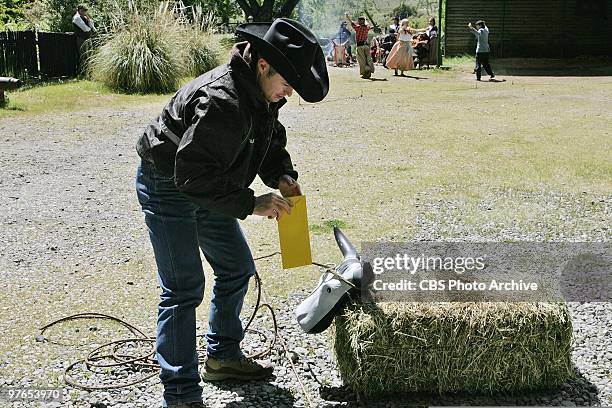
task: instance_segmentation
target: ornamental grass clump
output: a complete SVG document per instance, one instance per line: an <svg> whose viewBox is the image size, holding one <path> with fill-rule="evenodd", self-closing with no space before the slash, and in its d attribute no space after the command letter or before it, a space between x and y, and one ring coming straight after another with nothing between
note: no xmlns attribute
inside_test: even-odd
<svg viewBox="0 0 612 408"><path fill-rule="evenodd" d="M88 71L91 78L104 84L114 90L129 93L165 93L177 90L181 77L186 73L186 57L185 30L180 20L169 10L161 8L152 13L141 13L134 11L120 16L109 33L101 36L97 51L88 62Z"/></svg>
<svg viewBox="0 0 612 408"><path fill-rule="evenodd" d="M489 302L471 303L407 303L387 302L354 304L345 308L343 313L335 319L334 346L340 372L345 383L366 396L412 392L457 392L488 393L553 388L560 386L573 372L571 361L572 326L569 312L564 303Z"/></svg>
<svg viewBox="0 0 612 408"><path fill-rule="evenodd" d="M205 32L195 29L188 31L188 40L187 59L188 75L194 76L198 76L214 68L220 64L218 47L215 46L211 36Z"/></svg>
<svg viewBox="0 0 612 408"><path fill-rule="evenodd" d="M220 46L207 31L214 21L214 13L211 12L205 13L200 5L192 7L191 23L185 25L185 37L187 40L187 49L186 51L188 75L194 76L198 76L214 68L220 64L219 56L220 52ZM188 21L185 15L185 21Z"/></svg>

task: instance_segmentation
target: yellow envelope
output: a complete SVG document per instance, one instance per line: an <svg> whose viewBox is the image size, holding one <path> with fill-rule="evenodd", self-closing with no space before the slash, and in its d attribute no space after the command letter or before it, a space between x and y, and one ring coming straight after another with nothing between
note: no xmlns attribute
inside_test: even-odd
<svg viewBox="0 0 612 408"><path fill-rule="evenodd" d="M307 214L306 197L304 195L287 198L294 203L290 214L284 213L278 222L279 236L283 269L287 269L302 266L309 265L312 263Z"/></svg>

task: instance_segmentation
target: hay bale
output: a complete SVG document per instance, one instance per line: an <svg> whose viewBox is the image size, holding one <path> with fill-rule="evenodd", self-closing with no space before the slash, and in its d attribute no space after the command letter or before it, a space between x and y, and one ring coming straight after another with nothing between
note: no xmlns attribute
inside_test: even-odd
<svg viewBox="0 0 612 408"><path fill-rule="evenodd" d="M341 316L336 317L332 335L339 368L344 382L365 396L411 392L467 392L488 393L559 387L572 373L571 354L572 325L569 312L564 303L403 303L387 302L354 304L347 306Z"/></svg>

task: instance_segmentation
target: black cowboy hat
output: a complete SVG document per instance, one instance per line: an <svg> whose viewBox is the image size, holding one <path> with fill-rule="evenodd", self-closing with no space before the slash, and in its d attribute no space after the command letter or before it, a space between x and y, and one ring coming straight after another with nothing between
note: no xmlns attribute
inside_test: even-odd
<svg viewBox="0 0 612 408"><path fill-rule="evenodd" d="M236 32L241 35L252 44L259 54L263 58L287 81L302 98L308 102L319 102L327 95L329 88L329 80L325 61L322 50L311 30L299 22L288 18L280 18L271 23L260 23L242 24L237 27Z"/></svg>

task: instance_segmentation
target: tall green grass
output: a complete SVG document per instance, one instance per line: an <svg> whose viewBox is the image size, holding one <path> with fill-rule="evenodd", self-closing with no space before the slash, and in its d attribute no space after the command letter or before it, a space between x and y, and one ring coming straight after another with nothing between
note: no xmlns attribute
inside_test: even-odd
<svg viewBox="0 0 612 408"><path fill-rule="evenodd" d="M198 76L205 72L206 72L220 64L219 55L220 52L218 44L215 44L212 36L202 31L192 30L188 43L187 61L190 75L194 76Z"/></svg>
<svg viewBox="0 0 612 408"><path fill-rule="evenodd" d="M190 75L197 76L219 65L220 44L207 32L206 27L212 26L211 21L215 15L204 12L201 6L192 7L191 24L185 27L187 43L187 63Z"/></svg>
<svg viewBox="0 0 612 408"><path fill-rule="evenodd" d="M198 75L209 70L218 64L217 52L210 36L195 23L191 23L185 16L175 9L171 9L168 2L161 4L158 9L139 10L131 4L127 13L119 8L109 32L100 36L98 49L92 54L87 63L89 76L92 80L100 82L114 90L129 93L167 93L177 89L182 77Z"/></svg>

